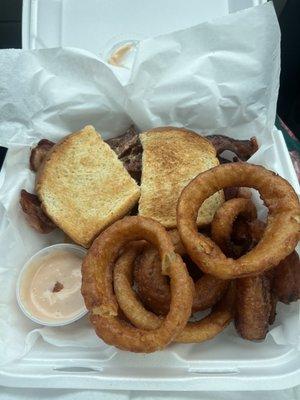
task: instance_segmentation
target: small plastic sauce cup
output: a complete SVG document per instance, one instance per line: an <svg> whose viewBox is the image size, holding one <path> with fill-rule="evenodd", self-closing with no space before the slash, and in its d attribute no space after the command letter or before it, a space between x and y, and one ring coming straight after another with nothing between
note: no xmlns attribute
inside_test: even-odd
<svg viewBox="0 0 300 400"><path fill-rule="evenodd" d="M35 254L26 262L21 271L18 278L16 288L16 295L18 304L23 313L34 322L46 326L63 326L75 322L87 314L87 310L83 304L76 314L76 310L73 312L71 317L61 317L55 318L43 317L40 312L35 312L33 307L28 306L31 301L25 301L26 291L30 291L31 280L40 269L39 262L47 262L47 258L54 257L57 255L61 257L69 254L83 259L86 254L86 249L73 244L64 243L50 246L42 249ZM64 289L58 287L57 292ZM27 293L27 297L31 297L30 293ZM76 297L79 302L84 298L79 299ZM77 295L81 296L80 291ZM81 280L81 274L79 278Z"/></svg>

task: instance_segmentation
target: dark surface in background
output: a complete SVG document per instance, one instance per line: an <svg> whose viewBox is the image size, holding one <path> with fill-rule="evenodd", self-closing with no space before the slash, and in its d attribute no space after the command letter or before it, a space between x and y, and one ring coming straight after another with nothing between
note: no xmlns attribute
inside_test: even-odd
<svg viewBox="0 0 300 400"><path fill-rule="evenodd" d="M0 0L0 49L7 48L21 48L21 28L22 6L22 0Z"/></svg>
<svg viewBox="0 0 300 400"><path fill-rule="evenodd" d="M6 154L8 149L4 147L1 147L0 145L0 172L5 158L5 156Z"/></svg>
<svg viewBox="0 0 300 400"><path fill-rule="evenodd" d="M274 0L274 4L278 15L282 33L282 67L278 105L278 114L291 130L300 138L300 0ZM0 48L21 48L21 28L22 6L22 0L0 0Z"/></svg>
<svg viewBox="0 0 300 400"><path fill-rule="evenodd" d="M279 17L279 21L282 33L281 50L281 72L279 96L277 107L277 111L280 117L293 132L300 138L300 0L288 0L282 12Z"/></svg>

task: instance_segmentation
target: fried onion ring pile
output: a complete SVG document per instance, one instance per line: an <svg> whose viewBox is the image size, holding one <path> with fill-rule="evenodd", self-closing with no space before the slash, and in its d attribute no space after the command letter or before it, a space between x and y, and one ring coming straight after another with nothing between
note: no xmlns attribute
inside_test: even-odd
<svg viewBox="0 0 300 400"><path fill-rule="evenodd" d="M254 340L264 339L268 330L269 325L273 324L276 316L276 303L279 301L286 303L299 299L300 291L300 265L298 253L294 251L272 269L262 274L244 278L236 279L235 323L236 328L243 339ZM266 224L256 218L256 210L254 205L250 199L236 198L228 201L223 204L216 213L211 228L211 237L220 247L227 256L235 247L232 239L233 227L235 222L241 216L248 227L246 235L251 238L248 248L248 251L255 246L261 239L266 228ZM246 225L242 225L244 230ZM246 234L243 230L242 235Z"/></svg>
<svg viewBox="0 0 300 400"><path fill-rule="evenodd" d="M121 255L116 264L114 271L114 288L116 297L119 305L125 315L132 324L140 329L151 330L157 329L163 324L163 319L152 312L145 309L141 301L132 288L133 280L134 259L136 255L134 248L129 248L128 251ZM215 304L208 316L195 322L188 322L183 330L174 340L175 342L186 343L199 343L213 338L225 328L231 320L233 315L234 294L232 288L229 289L218 303Z"/></svg>
<svg viewBox="0 0 300 400"><path fill-rule="evenodd" d="M182 192L177 205L177 219L179 234L188 254L203 272L213 275L221 279L229 279L245 277L260 273L275 266L295 249L298 241L300 229L300 211L298 198L294 190L288 182L274 173L260 166L237 162L230 164L224 164L213 168L200 174L189 183ZM231 186L247 187L257 189L269 211L267 226L259 243L250 251L238 259L227 258L219 247L211 239L197 232L196 220L198 209L206 199L219 190Z"/></svg>
<svg viewBox="0 0 300 400"><path fill-rule="evenodd" d="M300 298L300 261L295 249L299 238L300 210L298 198L291 186L283 179L263 167L238 162L231 164L224 164L202 173L186 186L179 199L177 209L177 230L167 231L155 220L137 216L126 217L116 222L99 235L85 257L82 269L82 293L97 335L107 343L124 350L147 353L162 349L172 342L183 343L198 343L214 338L234 319L236 330L244 338L250 340L260 340L265 338L269 325L275 320L277 300L287 303ZM257 189L269 211L267 223L258 220L256 210L248 191L236 190L236 197L227 201L217 210L210 228L204 233L199 233L195 222L198 210L204 200L217 191L228 187L252 188ZM203 317L196 313L209 309L209 314Z"/></svg>
<svg viewBox="0 0 300 400"><path fill-rule="evenodd" d="M125 217L112 225L99 235L90 248L84 260L82 268L82 293L86 306L90 313L90 319L98 336L106 342L124 350L147 353L162 349L181 333L186 324L191 312L193 294L192 283L184 263L179 255L175 253L173 244L165 229L158 223L150 219L139 217ZM158 249L160 256L163 273L170 277L171 295L170 311L162 321L161 325L151 330L139 329L120 318L119 306L114 293L113 284L113 266L124 246L130 242L138 240L146 240Z"/></svg>
<svg viewBox="0 0 300 400"><path fill-rule="evenodd" d="M145 305L152 311L159 315L164 315L169 311L170 303L170 287L168 282L168 278L161 273L161 267L158 252L153 248L147 248L139 257L136 263L134 274L134 280L137 286L137 291L140 298ZM194 299L192 309L193 312L203 311L213 306L221 299L228 287L228 282L221 280L210 275L205 274L195 281ZM176 251L180 256L186 256L186 252L180 240L177 230L171 230L170 235ZM190 260L185 259L189 272L192 266Z"/></svg>

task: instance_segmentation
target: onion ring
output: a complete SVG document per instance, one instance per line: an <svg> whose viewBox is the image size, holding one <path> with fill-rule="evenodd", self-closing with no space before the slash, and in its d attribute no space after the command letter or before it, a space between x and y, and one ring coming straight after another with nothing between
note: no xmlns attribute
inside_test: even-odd
<svg viewBox="0 0 300 400"><path fill-rule="evenodd" d="M288 304L291 302L296 301L300 298L300 265L299 256L295 250L275 267L265 273L270 282L271 288L271 310L269 320L269 325L274 323L276 312L276 305L278 301ZM212 237L215 242L221 247L223 251L222 242L229 243L228 237L232 232L227 225L226 231L222 230L222 225L231 224L233 223L234 211L243 211L243 204L241 199L235 199L235 201L228 201L218 210L212 223L213 232ZM266 225L264 222L256 219L251 221L255 216L250 212L248 216L248 221L243 225L236 226L247 230L244 232L234 232L238 236L243 235L241 237L250 236L249 247L254 247L259 241L263 235ZM249 209L250 205L244 201L244 205L245 209ZM217 232L219 227L221 227L221 232ZM221 220L221 224L217 223ZM237 304L237 309L240 307ZM235 237L233 243L237 238ZM230 210L230 204L232 207Z"/></svg>
<svg viewBox="0 0 300 400"><path fill-rule="evenodd" d="M124 350L147 353L162 349L176 337L184 328L190 315L193 295L191 279L180 256L174 252L174 248L167 232L159 223L147 218L135 216L136 217L126 217L116 222L99 235L92 245L83 261L82 272L82 293L86 306L89 311L90 319L98 336L102 338L105 342ZM113 265L123 247L130 242L138 240L146 240L158 248L161 259L163 273L170 276L171 288L171 301L170 312L163 320L161 326L156 329L149 331L135 328L120 318L118 314L119 306L113 291Z"/></svg>
<svg viewBox="0 0 300 400"><path fill-rule="evenodd" d="M236 221L233 226L232 235L232 239L233 243L244 244L245 248L245 252L256 245L260 240L265 230L266 224L262 221L257 219L252 221L246 221L241 219Z"/></svg>
<svg viewBox="0 0 300 400"><path fill-rule="evenodd" d="M134 280L137 286L137 291L142 302L152 311L159 315L165 315L169 310L171 293L168 278L161 273L161 266L159 256L156 249L152 248L146 248L137 260L134 272ZM206 273L195 282L195 288L192 312L202 311L210 308L220 300L228 287L228 282L219 279L207 274ZM181 241L177 230L168 231L176 251L179 255L184 256L186 252ZM190 269L188 264L188 266L188 272Z"/></svg>
<svg viewBox="0 0 300 400"><path fill-rule="evenodd" d="M141 299L143 304L150 310L159 315L165 315L169 312L170 304L170 285L166 276L162 275L159 256L155 248L146 248L143 253L139 255L135 262L134 275L134 280L139 298Z"/></svg>
<svg viewBox="0 0 300 400"><path fill-rule="evenodd" d="M134 275L134 280L137 286L137 291L142 302L151 310L160 315L164 315L169 311L170 303L170 286L167 278L161 274L161 270L160 261L156 250L152 248L149 248L144 250L137 260ZM220 300L228 287L228 282L207 274L205 274L195 282L195 287L192 311L193 313L210 308Z"/></svg>
<svg viewBox="0 0 300 400"><path fill-rule="evenodd" d="M279 301L286 304L296 301L300 298L300 262L298 253L295 251L293 251L274 268L270 270L269 277L272 283L272 290L275 304L278 300ZM259 220L254 221L249 223L252 238L254 242L258 242L262 236L265 229L265 223Z"/></svg>
<svg viewBox="0 0 300 400"><path fill-rule="evenodd" d="M224 254L228 255L232 253L233 244L231 240L232 233L233 229L233 225L237 217L241 217L247 221L252 221L256 219L257 215L256 208L253 203L250 199L240 198L234 198L227 201L216 211L211 226L211 237L214 242L220 247Z"/></svg>
<svg viewBox="0 0 300 400"><path fill-rule="evenodd" d="M270 285L269 279L265 276L253 276L245 278L237 279L236 284L235 326L238 332L244 339L253 340L259 340L264 339L268 330L269 322L270 318L273 318L274 309L272 303Z"/></svg>
<svg viewBox="0 0 300 400"><path fill-rule="evenodd" d="M274 269L272 289L274 294L278 300L286 304L296 301L300 298L300 265L299 256L295 250Z"/></svg>
<svg viewBox="0 0 300 400"><path fill-rule="evenodd" d="M245 339L252 340L264 339L268 330L269 322L273 323L275 318L276 308L276 297L271 295L270 280L267 276L259 275L259 276L236 279L235 326L240 335ZM235 220L239 217L243 217L252 227L248 226L251 239L249 249L256 245L262 236L264 231L264 226L256 219L257 215L255 206L249 199L237 198L225 202L217 211L212 222L212 238L227 255L234 244L230 242ZM256 234L252 237L252 231Z"/></svg>
<svg viewBox="0 0 300 400"><path fill-rule="evenodd" d="M248 276L260 273L275 266L295 249L298 241L300 228L300 211L299 200L293 188L287 181L261 166L237 162L230 164L224 164L213 168L200 174L183 189L177 205L177 224L180 236L188 254L203 272L210 274L222 279L230 279ZM216 192L230 186L251 187L257 189L269 210L268 223L261 240L252 250L238 259L227 258L221 250L214 242L197 231L196 221L198 209L206 199Z"/></svg>
<svg viewBox="0 0 300 400"><path fill-rule="evenodd" d="M296 301L300 298L300 262L298 253L294 251L290 254L275 267L266 273L270 280L272 289L272 310L270 320L270 325L274 322L276 311L276 305L277 301L287 304ZM248 222L248 228L252 241L252 246L256 244L261 238L266 227L265 223L259 220L255 220L251 222Z"/></svg>
<svg viewBox="0 0 300 400"><path fill-rule="evenodd" d="M136 255L133 248L121 255L116 264L114 271L114 286L115 294L121 309L132 324L141 329L151 331L159 328L163 324L163 319L151 312L146 310L132 288L133 279L134 259ZM233 314L234 294L231 287L221 300L217 303L208 316L197 322L189 322L184 329L174 340L175 342L188 343L202 342L213 338L224 329L228 325L232 318Z"/></svg>
<svg viewBox="0 0 300 400"><path fill-rule="evenodd" d="M202 319L198 321L194 322L189 322L179 336L175 340L175 342L186 343L198 343L203 342L209 340L213 338L224 330L232 320L234 313L234 307L235 291L233 287L229 287L228 291L226 293L223 297L212 309L209 315Z"/></svg>

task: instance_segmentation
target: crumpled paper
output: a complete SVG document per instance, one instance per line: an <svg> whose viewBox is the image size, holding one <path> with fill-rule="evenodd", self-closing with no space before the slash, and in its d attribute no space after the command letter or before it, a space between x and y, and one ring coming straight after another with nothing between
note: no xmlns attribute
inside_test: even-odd
<svg viewBox="0 0 300 400"><path fill-rule="evenodd" d="M28 226L19 205L19 192L23 188L33 192L34 184L34 175L29 169L28 163L31 146L43 137L56 141L68 133L79 129L88 124L93 124L105 139L123 133L132 122L142 129L163 125L184 126L205 134L223 134L238 138L257 137L260 148L251 161L267 166L280 173L299 189L291 163L277 133L273 131L280 69L280 35L275 12L270 3L187 29L140 42L128 84L122 84L107 65L88 52L75 49L51 49L34 51L4 50L0 52L0 144L9 148L1 175L0 202L0 365L20 358L30 351L38 337L55 346L91 347L106 351L108 346L99 340L85 318L70 326L55 328L42 327L33 323L24 316L17 306L15 292L16 279L22 266L31 255L45 246L63 241L63 235L57 231L47 235L40 235ZM277 344L291 344L300 347L298 305L287 307L281 306L275 327L270 333ZM240 341L229 329L230 340Z"/></svg>

